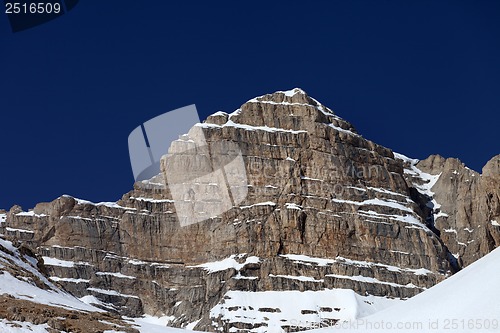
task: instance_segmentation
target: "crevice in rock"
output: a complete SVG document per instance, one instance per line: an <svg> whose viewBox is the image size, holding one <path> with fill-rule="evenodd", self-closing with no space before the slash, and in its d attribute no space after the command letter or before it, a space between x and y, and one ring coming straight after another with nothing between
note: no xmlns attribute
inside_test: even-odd
<svg viewBox="0 0 500 333"><path fill-rule="evenodd" d="M297 223L300 234L301 243L304 244L305 242L305 232L307 215L303 212L301 212L297 218Z"/></svg>
<svg viewBox="0 0 500 333"><path fill-rule="evenodd" d="M410 197L414 202L418 204L419 209L417 212L425 223L428 228L440 239L440 231L435 227L434 214L433 216L434 210L434 205L432 202L432 198L420 192L414 187L409 187Z"/></svg>
<svg viewBox="0 0 500 333"><path fill-rule="evenodd" d="M446 258L447 260L450 264L453 270L452 273L454 274L459 271L461 270L461 265L458 259L449 251L447 247L446 248ZM441 239L439 239L441 243L442 243Z"/></svg>
<svg viewBox="0 0 500 333"><path fill-rule="evenodd" d="M48 231L42 238L40 242L40 243L44 243L46 242L53 237L54 237L55 233L55 228L53 225Z"/></svg>
<svg viewBox="0 0 500 333"><path fill-rule="evenodd" d="M284 248L284 244L282 239L280 235L279 241L279 245L277 253L277 255L285 254L283 252Z"/></svg>
<svg viewBox="0 0 500 333"><path fill-rule="evenodd" d="M460 262L453 255L448 248L445 243L441 238L441 231L435 227L434 210L434 205L432 202L432 198L420 192L414 187L410 187L409 190L410 194L410 198L419 205L419 211L417 212L425 223L428 228L435 234L436 238L446 252L446 259L449 263L453 274L461 270L462 266Z"/></svg>

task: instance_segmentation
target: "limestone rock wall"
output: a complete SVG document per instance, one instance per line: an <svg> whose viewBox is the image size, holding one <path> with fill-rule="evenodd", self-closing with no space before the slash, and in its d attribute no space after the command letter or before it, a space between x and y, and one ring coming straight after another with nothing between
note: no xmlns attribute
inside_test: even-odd
<svg viewBox="0 0 500 333"><path fill-rule="evenodd" d="M196 143L202 134L206 142L206 156L223 146L236 144L240 149L246 172L246 197L243 201L225 212L202 222L182 227L176 213L176 203L189 205L194 202L201 207L214 205L214 200L174 201L163 174L134 185L134 189L116 203L93 203L64 195L50 203L41 203L28 213L15 206L6 214L6 222L0 225L0 232L29 246L43 258L48 276L78 297L93 295L106 310L132 316L144 313L172 316L171 325L183 327L189 323L202 330L227 330L232 326L244 331L267 323L242 324L225 322L210 310L223 303L230 291L265 291L351 289L359 294L402 299L410 297L441 281L452 272L455 264L451 255L457 253L461 264L468 264L497 246L499 240L498 227L492 221L499 221L498 157L489 162L481 175L467 169L457 161L433 157L418 163L394 155L392 151L358 135L353 126L299 89L253 98L231 114L218 112L173 143L169 152L196 151ZM162 160L163 171L173 165L188 172L196 168L182 159L168 160L168 156ZM441 204L441 214L427 204L433 200ZM430 175L442 174L437 182L421 176L426 172ZM207 183L199 186L225 186ZM207 158L193 154L192 158ZM452 228L457 234L445 231Z"/></svg>
<svg viewBox="0 0 500 333"><path fill-rule="evenodd" d="M460 266L466 266L490 252L500 244L500 155L493 157L484 167L481 174L469 169L459 160L452 158L446 159L440 156L433 155L425 160L420 161L417 165L420 169L432 174L440 175L439 179L431 190L435 192L434 199L440 203L439 215L435 222L436 227L440 234L440 237L457 260Z"/></svg>

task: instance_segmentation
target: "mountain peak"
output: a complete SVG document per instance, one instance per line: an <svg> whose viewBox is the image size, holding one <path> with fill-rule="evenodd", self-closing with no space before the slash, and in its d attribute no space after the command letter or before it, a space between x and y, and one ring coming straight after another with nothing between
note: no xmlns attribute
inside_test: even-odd
<svg viewBox="0 0 500 333"><path fill-rule="evenodd" d="M287 91L278 91L275 93L282 93L286 95L284 96L292 97L297 94L306 95L308 94L303 90L300 88L297 87Z"/></svg>
<svg viewBox="0 0 500 333"><path fill-rule="evenodd" d="M308 95L305 91L300 88L295 88L285 91L278 91L253 98L249 100L238 109L230 114L220 111L208 117L205 124L200 126L225 126L244 125L247 129L260 128L271 128L276 130L295 131L307 131L311 130L319 123L333 128L345 135L357 135L355 129L350 123L335 115L333 111Z"/></svg>
<svg viewBox="0 0 500 333"><path fill-rule="evenodd" d="M162 313L162 324L199 330L249 333L268 328L277 331L287 331L298 322L309 322L316 327L366 315L394 302L414 296L446 278L453 271L468 265L500 244L499 155L489 162L482 176L468 169L459 160L433 156L421 162L393 152L356 134L350 125L299 88L279 91L251 99L233 113L217 112L172 143L169 156L162 158L162 173L147 181L138 182L118 203L95 203L67 196L37 206L27 213L17 206L8 212L0 211L0 291L24 299L31 293L33 302L41 299L39 291L25 292L30 285L22 278L31 276L38 266L53 280L80 299L129 318ZM4 238L27 244L26 250L16 250ZM17 319L20 311L7 309L4 313ZM392 314L398 321L403 309ZM425 302L411 303L424 308ZM433 301L440 293L426 298ZM22 283L26 288L15 290Z"/></svg>
<svg viewBox="0 0 500 333"><path fill-rule="evenodd" d="M266 103L273 104L292 105L313 106L326 115L334 115L333 111L323 105L318 101L308 95L305 91L300 88L295 88L285 91L277 91L273 93L267 94L250 99L247 103Z"/></svg>

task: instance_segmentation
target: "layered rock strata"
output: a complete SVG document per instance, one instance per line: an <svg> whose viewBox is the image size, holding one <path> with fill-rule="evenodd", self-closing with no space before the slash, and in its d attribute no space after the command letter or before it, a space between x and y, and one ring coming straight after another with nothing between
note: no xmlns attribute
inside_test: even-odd
<svg viewBox="0 0 500 333"><path fill-rule="evenodd" d="M418 163L361 137L353 126L301 90L296 89L253 98L231 114L218 112L173 143L169 153L188 151L198 159L196 143L203 135L205 158L212 156L217 149L231 145L239 148L245 169L245 199L222 213L193 224L182 224L183 215L176 211L176 207L198 205L192 209L199 212L222 204L218 198L174 198L163 174L137 184L116 203L93 203L64 195L50 203L41 203L28 213L15 206L8 212L0 230L11 239L17 239L42 257L48 276L78 297L94 296L102 309L130 316L147 314L171 316L173 326L222 331L248 331L275 324L290 330L294 316L273 305L267 293L282 291L298 297L295 292L315 292L318 300L314 305L304 305L299 319L312 323L331 323L354 316L346 299L368 304L363 311L373 311L388 298L403 299L410 297L441 281L454 271L492 250L499 243L498 157L489 162L480 176L456 161L433 157ZM351 289L356 295L343 295L333 308L322 303L325 290L336 295L343 289ZM165 173L169 167L188 170L192 167L183 159L170 159L168 154L161 162ZM227 184L202 182L205 193L217 193ZM241 293L259 295L257 308Z"/></svg>

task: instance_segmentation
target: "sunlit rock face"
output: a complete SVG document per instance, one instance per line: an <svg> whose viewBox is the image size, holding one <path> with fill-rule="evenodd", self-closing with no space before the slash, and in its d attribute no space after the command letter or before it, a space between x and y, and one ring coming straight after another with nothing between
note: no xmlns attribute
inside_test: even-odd
<svg viewBox="0 0 500 333"><path fill-rule="evenodd" d="M40 203L29 213L15 206L6 214L0 230L9 238L19 240L44 259L47 275L77 297L94 296L101 308L129 316L146 314L171 316L170 325L213 331L248 331L263 326L279 326L284 329L306 329L373 312L401 299L409 298L441 281L461 266L468 264L492 250L500 240L498 157L489 162L481 175L466 169L459 161L431 156L423 161L412 160L362 137L351 124L335 115L330 109L296 88L251 99L231 114L217 112L172 143L161 164L163 173L147 181L137 182L132 190L115 203L93 203L64 195L50 203ZM294 322L307 322L314 326L294 326ZM295 304L293 308L282 305L287 302Z"/></svg>

